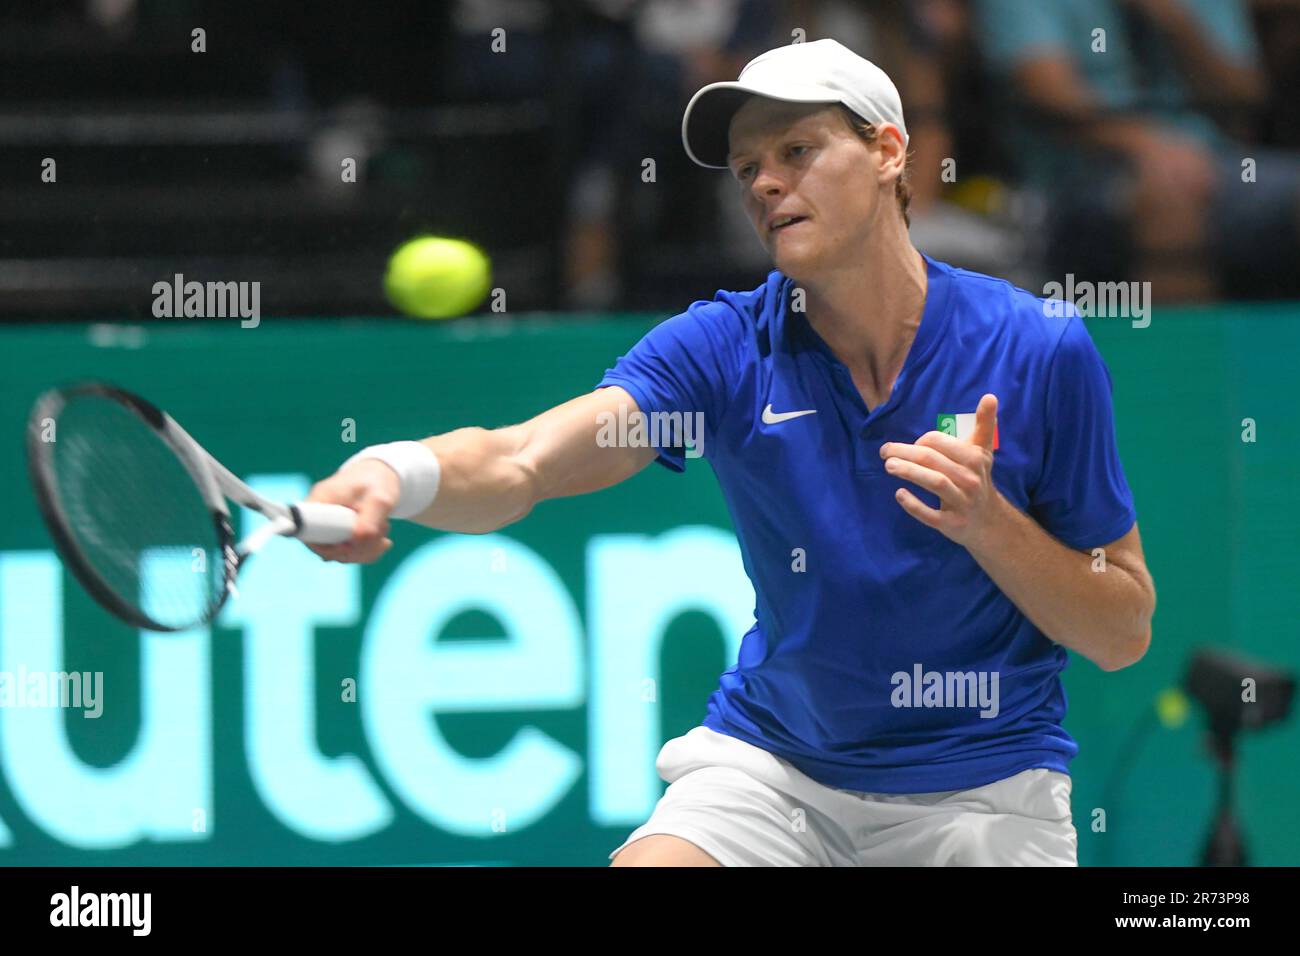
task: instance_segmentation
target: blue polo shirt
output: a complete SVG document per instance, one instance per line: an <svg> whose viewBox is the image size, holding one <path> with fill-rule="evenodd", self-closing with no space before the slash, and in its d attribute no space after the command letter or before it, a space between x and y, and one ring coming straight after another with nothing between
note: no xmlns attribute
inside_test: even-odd
<svg viewBox="0 0 1300 956"><path fill-rule="evenodd" d="M921 323L888 401L868 410L845 367L792 303L793 281L776 270L754 291L719 293L656 326L606 373L599 386L626 388L642 413L703 413L702 452L719 481L756 596L755 622L743 639L739 657L710 698L704 725L770 751L824 785L861 792L914 793L968 789L1036 767L1066 772L1078 746L1062 726L1067 701L1060 678L1069 656L1020 613L964 548L906 514L893 496L900 485L934 508L938 497L886 472L878 449L887 441L909 442L972 413L986 391L1000 399L993 479L1001 494L1070 548L1089 549L1115 541L1133 528L1136 513L1115 446L1109 374L1074 306L1044 301L1003 281L925 259L929 282ZM658 462L678 472L686 466L685 448L660 446ZM666 443L674 432L650 429Z"/></svg>

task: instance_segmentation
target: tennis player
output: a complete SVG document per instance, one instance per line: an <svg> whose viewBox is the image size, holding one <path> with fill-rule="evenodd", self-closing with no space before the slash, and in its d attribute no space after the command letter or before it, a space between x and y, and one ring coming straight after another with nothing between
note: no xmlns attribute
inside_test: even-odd
<svg viewBox="0 0 1300 956"><path fill-rule="evenodd" d="M388 518L406 517L433 528L480 534L517 522L542 500L596 491L628 478L654 460L678 472L697 451L710 463L724 493L758 605L735 666L723 674L701 725L663 746L655 767L669 786L650 818L609 855L618 865L1076 865L1068 766L1078 747L1061 725L1067 707L1060 677L1071 649L1109 672L1137 662L1149 645L1155 597L1114 435L1109 374L1079 317L1000 280L954 268L920 254L908 239L907 131L897 90L884 72L831 39L780 47L751 60L736 81L706 85L689 103L683 121L684 146L693 161L734 175L743 209L777 267L758 288L698 301L652 330L608 371L595 390L509 428L473 428L364 450L312 489L311 500L343 503L360 512L353 541L315 550L328 559L369 562L389 548ZM620 413L703 415L695 452L674 436L655 447L603 447L600 422Z"/></svg>

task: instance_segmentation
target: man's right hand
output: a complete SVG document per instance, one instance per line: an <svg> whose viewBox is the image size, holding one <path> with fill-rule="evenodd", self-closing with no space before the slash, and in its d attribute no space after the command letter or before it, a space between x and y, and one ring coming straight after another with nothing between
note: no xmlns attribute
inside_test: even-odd
<svg viewBox="0 0 1300 956"><path fill-rule="evenodd" d="M307 545L323 559L348 563L372 563L391 547L392 542L387 536L389 529L389 516L400 495L400 482L396 472L381 460L363 459L349 465L313 486L305 501L345 505L358 513L352 538L345 543L333 545Z"/></svg>

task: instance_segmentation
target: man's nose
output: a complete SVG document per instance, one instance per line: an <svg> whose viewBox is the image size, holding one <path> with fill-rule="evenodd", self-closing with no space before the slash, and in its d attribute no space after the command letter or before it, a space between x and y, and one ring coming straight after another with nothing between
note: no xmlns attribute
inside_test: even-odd
<svg viewBox="0 0 1300 956"><path fill-rule="evenodd" d="M764 166L758 170L751 184L751 188L754 195L759 198L768 197L782 192L787 188L784 179L769 166Z"/></svg>

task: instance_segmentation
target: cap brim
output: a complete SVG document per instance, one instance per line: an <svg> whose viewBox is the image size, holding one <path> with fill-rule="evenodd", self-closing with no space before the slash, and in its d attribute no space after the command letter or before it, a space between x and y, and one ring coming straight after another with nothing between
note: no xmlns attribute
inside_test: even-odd
<svg viewBox="0 0 1300 956"><path fill-rule="evenodd" d="M837 97L818 87L809 87L803 90L787 88L780 95L739 81L728 81L710 84L697 91L688 104L683 117L682 136L685 151L692 161L706 168L726 169L729 150L729 125L735 114L751 96L759 96L784 102L833 104L841 101Z"/></svg>

